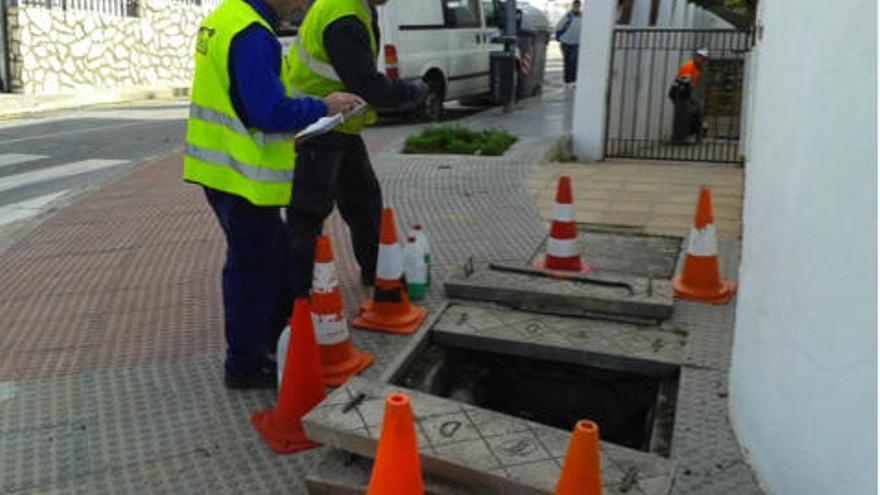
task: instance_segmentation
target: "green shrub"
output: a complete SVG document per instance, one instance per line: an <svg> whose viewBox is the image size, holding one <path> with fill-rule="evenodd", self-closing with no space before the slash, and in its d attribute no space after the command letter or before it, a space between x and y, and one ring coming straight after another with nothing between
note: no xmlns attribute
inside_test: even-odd
<svg viewBox="0 0 880 495"><path fill-rule="evenodd" d="M462 127L442 126L429 128L417 135L409 136L405 142L403 152L409 154L460 154L471 155L476 154L490 156L500 156L516 141L516 137L501 129L489 129L481 131L476 131Z"/></svg>

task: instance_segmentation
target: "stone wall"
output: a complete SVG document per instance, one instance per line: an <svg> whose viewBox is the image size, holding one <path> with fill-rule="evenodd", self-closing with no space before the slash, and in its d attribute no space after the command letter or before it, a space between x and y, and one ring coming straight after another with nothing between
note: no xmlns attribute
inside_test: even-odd
<svg viewBox="0 0 880 495"><path fill-rule="evenodd" d="M137 18L71 9L67 10L20 6L9 8L7 16L10 47L10 76L12 91L28 94L51 94L145 86L188 87L191 81L193 45L199 22L210 9L166 0L140 0Z"/></svg>

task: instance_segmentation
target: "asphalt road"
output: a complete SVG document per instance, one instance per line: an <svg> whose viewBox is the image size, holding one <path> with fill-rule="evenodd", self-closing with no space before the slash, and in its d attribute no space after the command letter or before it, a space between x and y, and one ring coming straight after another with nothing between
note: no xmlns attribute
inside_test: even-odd
<svg viewBox="0 0 880 495"><path fill-rule="evenodd" d="M76 196L117 176L136 166L169 152L183 143L187 102L181 100L136 105L63 112L49 116L0 122L0 243L14 232L19 232L44 214L68 203ZM404 119L395 118L368 132L367 139L373 134L374 148L380 148L391 138L413 125ZM453 108L448 116L453 119L474 113L478 108L459 109Z"/></svg>

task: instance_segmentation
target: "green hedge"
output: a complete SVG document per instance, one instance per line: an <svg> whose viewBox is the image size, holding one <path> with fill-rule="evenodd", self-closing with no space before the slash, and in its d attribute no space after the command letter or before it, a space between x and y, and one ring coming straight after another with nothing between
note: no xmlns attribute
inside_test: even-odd
<svg viewBox="0 0 880 495"><path fill-rule="evenodd" d="M428 128L418 135L409 136L405 143L403 152L409 154L454 154L494 156L500 156L516 141L516 137L501 129L489 129L481 131L476 131L462 127L441 126Z"/></svg>

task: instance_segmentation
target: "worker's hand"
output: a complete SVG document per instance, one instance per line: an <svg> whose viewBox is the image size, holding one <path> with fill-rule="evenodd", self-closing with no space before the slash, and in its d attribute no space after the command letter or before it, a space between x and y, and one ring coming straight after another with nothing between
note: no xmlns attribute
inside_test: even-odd
<svg viewBox="0 0 880 495"><path fill-rule="evenodd" d="M347 112L353 109L364 101L358 96L353 94L341 92L333 92L322 99L328 109L328 115L334 115Z"/></svg>

